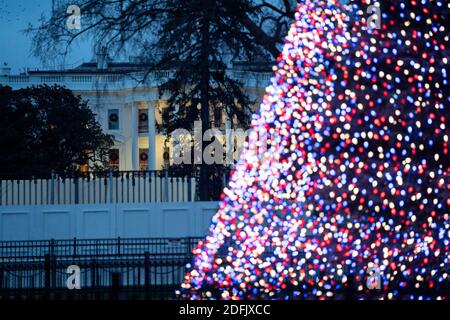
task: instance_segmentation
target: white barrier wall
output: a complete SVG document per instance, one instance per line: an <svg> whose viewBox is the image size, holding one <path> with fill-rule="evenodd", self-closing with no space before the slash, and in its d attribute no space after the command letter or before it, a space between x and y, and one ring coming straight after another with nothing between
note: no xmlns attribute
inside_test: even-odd
<svg viewBox="0 0 450 320"><path fill-rule="evenodd" d="M218 202L186 202L182 203L117 204L77 205L0 206L0 241L19 240L38 240L79 238L84 239L109 238L122 237L126 238L147 237L202 237L206 235L213 216L218 208Z"/></svg>

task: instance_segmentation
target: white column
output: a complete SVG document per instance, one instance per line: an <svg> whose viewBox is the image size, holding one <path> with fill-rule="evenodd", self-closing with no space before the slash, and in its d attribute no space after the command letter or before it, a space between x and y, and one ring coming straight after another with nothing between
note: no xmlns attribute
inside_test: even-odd
<svg viewBox="0 0 450 320"><path fill-rule="evenodd" d="M139 153L138 132L138 110L137 102L132 102L131 109L131 141L132 139L131 161L132 163L131 170L138 170L139 168Z"/></svg>
<svg viewBox="0 0 450 320"><path fill-rule="evenodd" d="M149 144L148 153L148 170L156 170L156 128L155 115L156 101L149 101L147 102L148 106L148 140Z"/></svg>

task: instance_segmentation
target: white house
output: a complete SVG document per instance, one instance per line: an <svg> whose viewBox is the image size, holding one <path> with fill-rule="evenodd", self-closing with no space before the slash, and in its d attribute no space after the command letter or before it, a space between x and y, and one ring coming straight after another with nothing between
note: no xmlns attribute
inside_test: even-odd
<svg viewBox="0 0 450 320"><path fill-rule="evenodd" d="M11 75L9 67L3 67L0 77L0 84L9 86L15 89L44 84L64 86L83 98L89 101L89 105L97 116L105 132L115 136L115 144L111 152L111 165L120 170L159 170L170 163L170 145L161 130L161 111L166 105L166 100L160 99L157 86L169 76L170 71L162 71L151 73L143 84L142 80L145 74L145 67L141 64L130 62L114 62L98 57L96 62L84 63L75 68L56 70L32 70L16 75ZM252 100L259 101L263 95L264 89L269 82L271 73L264 71L252 71L248 64L235 64L228 70L229 74L245 84L245 90ZM220 123L211 123L215 128L223 129L231 124L224 111Z"/></svg>

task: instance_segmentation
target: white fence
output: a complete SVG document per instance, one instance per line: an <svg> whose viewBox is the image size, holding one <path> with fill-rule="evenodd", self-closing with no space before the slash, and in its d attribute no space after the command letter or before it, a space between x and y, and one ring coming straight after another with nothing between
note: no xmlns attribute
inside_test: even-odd
<svg viewBox="0 0 450 320"><path fill-rule="evenodd" d="M197 182L196 178L191 176L178 177L169 176L168 172L160 171L138 171L134 172L119 172L114 175L95 176L90 174L85 176L64 178L56 176L48 179L8 180L0 180L0 206L9 205L42 205L65 204L91 204L114 203L136 203L159 202L187 202L196 200Z"/></svg>
<svg viewBox="0 0 450 320"><path fill-rule="evenodd" d="M116 237L133 238L164 237L165 238L202 237L207 234L212 218L218 208L217 202L184 202L182 203L154 203L140 204L136 203L122 204L72 205L16 206L0 206L0 241L23 240L72 239L72 238L87 239L118 238Z"/></svg>

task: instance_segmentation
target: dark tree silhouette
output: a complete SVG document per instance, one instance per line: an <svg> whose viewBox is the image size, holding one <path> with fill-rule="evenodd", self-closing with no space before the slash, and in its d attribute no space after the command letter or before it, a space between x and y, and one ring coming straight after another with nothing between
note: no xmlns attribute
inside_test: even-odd
<svg viewBox="0 0 450 320"><path fill-rule="evenodd" d="M46 86L32 87L15 91L8 87L0 86L0 147L2 151L0 155L0 175L5 178L36 177L48 177L53 169L58 175L64 175L78 170L79 166L90 164L91 168L103 168L108 160L108 152L113 143L112 137L103 133L101 127L86 102L75 96L70 90L57 86L50 87Z"/></svg>

